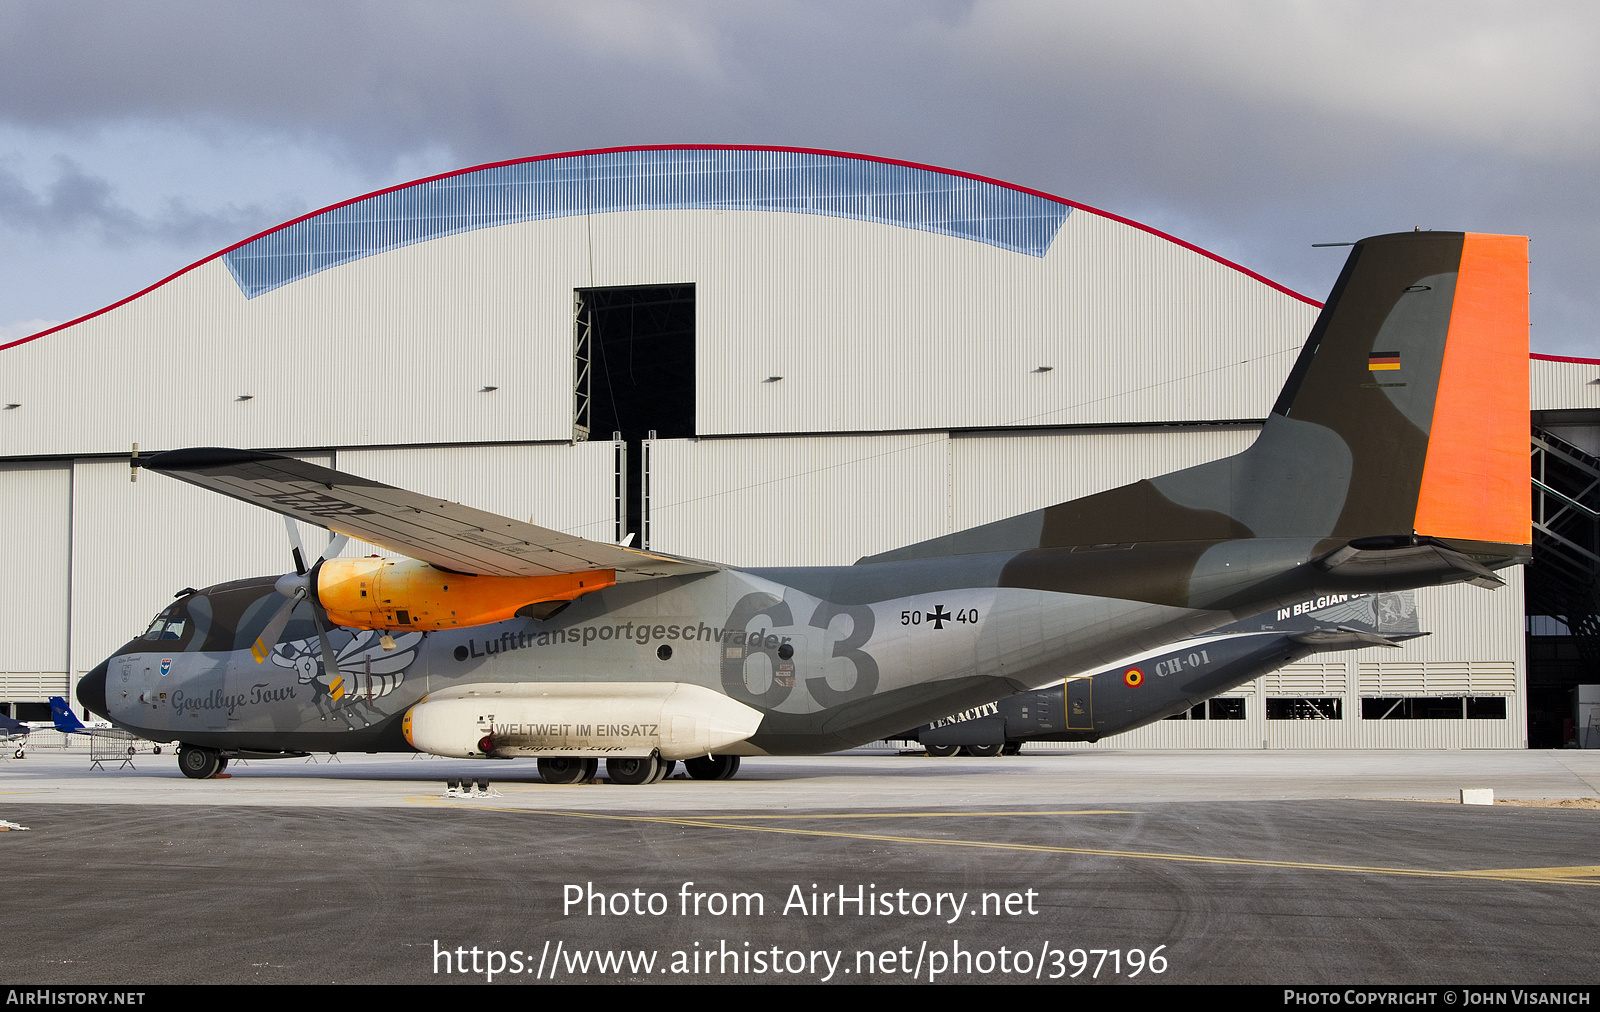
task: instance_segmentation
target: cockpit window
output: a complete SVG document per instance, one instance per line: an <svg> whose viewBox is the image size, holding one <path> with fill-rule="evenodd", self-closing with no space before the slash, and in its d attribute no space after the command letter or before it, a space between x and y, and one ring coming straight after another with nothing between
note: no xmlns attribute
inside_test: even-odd
<svg viewBox="0 0 1600 1012"><path fill-rule="evenodd" d="M158 615L142 638L148 640L177 640L182 638L187 626L187 617L171 615L169 610Z"/></svg>
<svg viewBox="0 0 1600 1012"><path fill-rule="evenodd" d="M192 595L172 603L155 618L140 639L152 650L198 650L203 648L212 621L212 609L209 601L202 595Z"/></svg>
<svg viewBox="0 0 1600 1012"><path fill-rule="evenodd" d="M271 619L289 600L274 590L276 577L260 577L211 587L173 602L154 619L143 633L123 649L134 653L223 652L249 649ZM316 639L312 604L302 601L293 611L278 641L284 643Z"/></svg>

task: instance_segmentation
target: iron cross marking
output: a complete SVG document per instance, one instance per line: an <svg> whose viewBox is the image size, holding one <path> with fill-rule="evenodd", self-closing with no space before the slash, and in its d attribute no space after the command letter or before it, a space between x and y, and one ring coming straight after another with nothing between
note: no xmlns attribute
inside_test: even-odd
<svg viewBox="0 0 1600 1012"><path fill-rule="evenodd" d="M942 605L936 605L935 611L931 613L927 613L927 619L933 622L935 630L942 630L944 626L944 622L953 618L953 616L946 612Z"/></svg>

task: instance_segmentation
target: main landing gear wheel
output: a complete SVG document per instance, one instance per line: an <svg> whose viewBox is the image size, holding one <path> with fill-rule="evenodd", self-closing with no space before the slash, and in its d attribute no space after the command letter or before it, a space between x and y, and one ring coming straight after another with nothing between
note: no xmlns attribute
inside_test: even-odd
<svg viewBox="0 0 1600 1012"><path fill-rule="evenodd" d="M677 760L658 760L659 769L657 774L651 782L659 782L669 778L675 769L677 764Z"/></svg>
<svg viewBox="0 0 1600 1012"><path fill-rule="evenodd" d="M555 785L568 785L586 783L594 777L598 769L598 760L591 758L568 757L540 758L537 763L539 774L545 783Z"/></svg>
<svg viewBox="0 0 1600 1012"><path fill-rule="evenodd" d="M1003 746L1001 754L1007 756L1015 756L1020 754L1022 747L1022 742L1008 742Z"/></svg>
<svg viewBox="0 0 1600 1012"><path fill-rule="evenodd" d="M178 765L185 776L194 779L213 779L222 769L224 761L214 749L180 744L178 752Z"/></svg>
<svg viewBox="0 0 1600 1012"><path fill-rule="evenodd" d="M686 771L691 778L699 780L728 780L734 777L740 767L740 757L728 755L715 755L688 759L684 763Z"/></svg>
<svg viewBox="0 0 1600 1012"><path fill-rule="evenodd" d="M1004 747L1003 743L992 744L970 745L964 746L965 753L970 756L983 758L992 757L1000 755Z"/></svg>
<svg viewBox="0 0 1600 1012"><path fill-rule="evenodd" d="M646 757L624 757L608 758L605 763L608 777L612 783L626 785L641 785L655 782L661 775L664 767L662 761L654 756Z"/></svg>
<svg viewBox="0 0 1600 1012"><path fill-rule="evenodd" d="M957 745L941 744L925 744L924 749L927 756L941 758L955 756L961 748Z"/></svg>

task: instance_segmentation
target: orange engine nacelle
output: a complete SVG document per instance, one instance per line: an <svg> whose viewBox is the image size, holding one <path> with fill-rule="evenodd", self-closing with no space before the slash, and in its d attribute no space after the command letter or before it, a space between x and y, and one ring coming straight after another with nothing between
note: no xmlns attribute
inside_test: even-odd
<svg viewBox="0 0 1600 1012"><path fill-rule="evenodd" d="M451 573L417 560L372 558L328 559L319 564L315 574L315 597L333 622L343 627L376 630L433 630L484 625L519 617L545 617L525 610L541 604L564 602L615 584L615 570L603 570L535 577L501 577Z"/></svg>

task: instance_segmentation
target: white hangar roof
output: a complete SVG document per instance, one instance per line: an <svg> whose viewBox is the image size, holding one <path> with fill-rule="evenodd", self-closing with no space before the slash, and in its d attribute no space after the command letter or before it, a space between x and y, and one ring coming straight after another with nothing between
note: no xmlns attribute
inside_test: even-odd
<svg viewBox="0 0 1600 1012"><path fill-rule="evenodd" d="M965 173L858 155L788 148L658 147L578 152L475 167L358 197L249 238L97 313L0 348L0 400L22 405L0 417L0 457L75 455L198 444L292 447L571 440L573 433L574 291L593 287L694 284L696 435L868 432L1223 420L1262 417L1314 319L1318 305L1238 266L1150 228L1067 200Z"/></svg>

